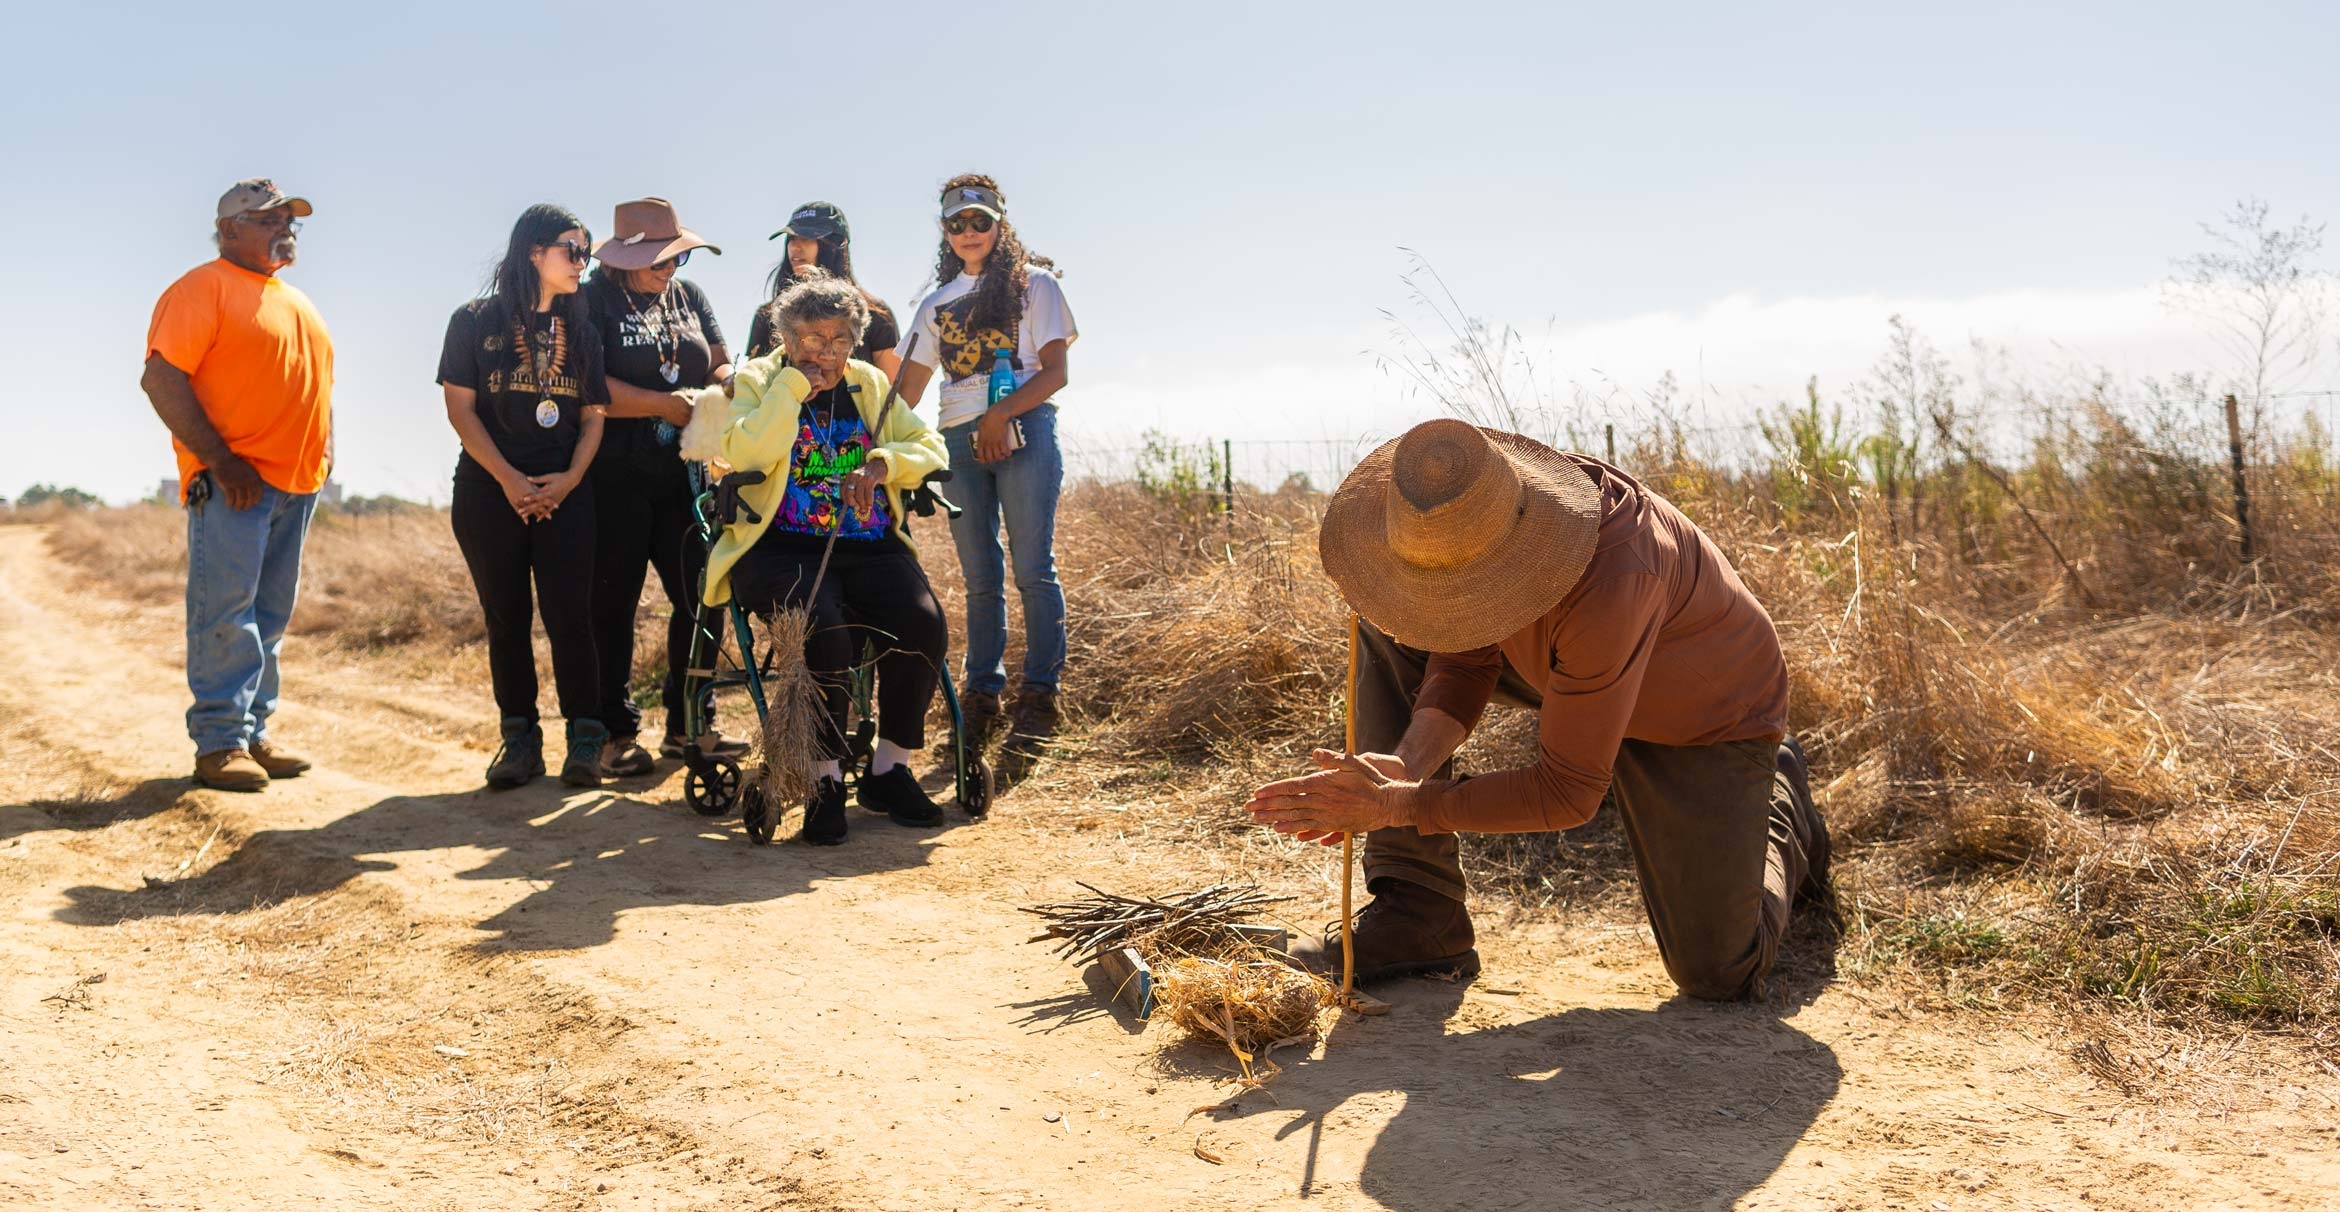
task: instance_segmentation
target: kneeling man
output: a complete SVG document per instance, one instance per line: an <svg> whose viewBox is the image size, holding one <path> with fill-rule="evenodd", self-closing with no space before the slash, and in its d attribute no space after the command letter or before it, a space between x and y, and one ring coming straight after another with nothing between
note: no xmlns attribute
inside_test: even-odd
<svg viewBox="0 0 2340 1212"><path fill-rule="evenodd" d="M1714 1001L1759 996L1796 902L1827 897L1828 835L1810 800L1801 750L1786 736L1787 674L1774 625L1715 544L1670 503L1607 463L1453 419L1421 424L1361 461L1331 499L1319 535L1323 566L1361 618L1353 703L1357 756L1317 751L1321 771L1260 787L1248 808L1255 820L1311 841L1365 834L1363 867L1372 898L1355 923L1355 961L1361 981L1412 975L1475 975L1479 966L1455 834L1568 829L1589 820L1612 789L1634 855L1646 910L1667 970L1685 994ZM1539 710L1540 755L1531 767L1454 779L1449 760L1495 697ZM1307 958L1338 969L1338 940Z"/></svg>

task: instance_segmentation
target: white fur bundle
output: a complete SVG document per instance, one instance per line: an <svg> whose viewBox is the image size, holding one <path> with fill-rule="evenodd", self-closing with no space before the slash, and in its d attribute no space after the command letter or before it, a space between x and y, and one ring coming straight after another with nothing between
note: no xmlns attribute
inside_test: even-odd
<svg viewBox="0 0 2340 1212"><path fill-rule="evenodd" d="M722 386L710 386L692 393L692 419L680 432L679 453L681 458L705 463L718 474L729 469L722 459L722 435L728 422L732 401Z"/></svg>

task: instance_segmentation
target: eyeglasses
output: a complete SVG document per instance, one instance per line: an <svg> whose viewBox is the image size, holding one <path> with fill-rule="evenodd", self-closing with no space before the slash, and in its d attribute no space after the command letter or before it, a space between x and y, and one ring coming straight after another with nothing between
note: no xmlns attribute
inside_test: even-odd
<svg viewBox="0 0 2340 1212"><path fill-rule="evenodd" d="M800 336L789 340L788 345L791 351L811 356L849 356L858 345L858 341L852 338L843 338L833 342L817 340Z"/></svg>
<svg viewBox="0 0 2340 1212"><path fill-rule="evenodd" d="M650 267L653 272L657 272L680 267L687 264L691 255L691 250L686 250L673 257L655 263Z"/></svg>
<svg viewBox="0 0 2340 1212"><path fill-rule="evenodd" d="M591 253L589 247L574 241L562 240L539 246L545 248L555 248L564 250L571 264L577 266L584 266L591 260Z"/></svg>
<svg viewBox="0 0 2340 1212"><path fill-rule="evenodd" d="M303 223L288 211L274 214L240 214L233 217L235 221L270 230L279 230L289 233L297 233L302 229Z"/></svg>
<svg viewBox="0 0 2340 1212"><path fill-rule="evenodd" d="M949 235L960 235L971 229L978 233L987 233L993 229L994 221L989 214L978 211L971 211L952 216L943 220L943 227Z"/></svg>

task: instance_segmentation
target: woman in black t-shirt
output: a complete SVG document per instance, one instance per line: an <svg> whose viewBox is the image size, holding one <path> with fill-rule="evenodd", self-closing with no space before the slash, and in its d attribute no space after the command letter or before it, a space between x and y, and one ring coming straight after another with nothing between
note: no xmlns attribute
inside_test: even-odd
<svg viewBox="0 0 2340 1212"><path fill-rule="evenodd" d="M584 289L592 317L602 334L611 399L608 426L591 474L598 523L592 620L602 681L600 718L612 735L603 769L615 777L647 774L656 760L639 742L641 712L631 697L636 615L647 570L654 567L670 605L662 699L666 717L662 752L680 758L687 743L681 672L687 667L703 552L692 538L691 484L676 447L677 429L690 421L690 405L681 392L721 383L733 373L721 330L703 290L675 275L696 249L719 255L719 250L679 223L672 205L661 198L645 198L616 206L613 234L595 249L601 265ZM711 732L696 739L709 750L738 756L747 746Z"/></svg>
<svg viewBox="0 0 2340 1212"><path fill-rule="evenodd" d="M783 258L773 269L768 284L768 300L753 317L749 331L747 357L756 358L775 352L781 344L772 312L780 295L804 276L805 269L817 267L854 285L868 307L868 324L852 356L880 368L891 379L898 374L901 359L894 351L900 336L895 318L887 304L859 285L852 272L849 227L843 213L831 203L815 201L796 208L786 226L768 238L787 239Z"/></svg>
<svg viewBox="0 0 2340 1212"><path fill-rule="evenodd" d="M590 237L572 211L541 203L522 212L486 295L460 307L449 321L438 370L448 416L463 445L454 479L451 522L484 612L494 695L501 717L503 746L486 772L490 787L516 787L544 772L532 630L531 581L550 647L568 749L560 777L573 786L597 786L606 731L599 721L598 682L589 616L595 521L593 494L578 491L602 437L606 391L601 340L577 292L590 252Z"/></svg>

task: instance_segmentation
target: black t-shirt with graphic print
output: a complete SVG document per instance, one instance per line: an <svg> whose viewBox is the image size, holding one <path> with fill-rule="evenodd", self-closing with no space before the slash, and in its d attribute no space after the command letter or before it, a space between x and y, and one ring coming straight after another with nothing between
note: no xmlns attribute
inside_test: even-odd
<svg viewBox="0 0 2340 1212"><path fill-rule="evenodd" d="M603 338L607 376L643 389L662 392L707 386L713 365L713 348L725 342L707 295L693 282L676 279L662 297L627 290L612 271L599 272L584 288L590 313ZM595 464L664 452L671 455L673 443L659 444L658 418L609 418ZM669 383L658 369L667 356L680 368L676 381Z"/></svg>
<svg viewBox="0 0 2340 1212"><path fill-rule="evenodd" d="M900 339L898 324L890 308L881 300L864 294L869 306L869 323L852 356L860 361L871 362L874 352L890 352L898 346ZM771 354L778 346L779 342L773 317L773 309L769 301L752 317L746 358L755 358Z"/></svg>
<svg viewBox="0 0 2340 1212"><path fill-rule="evenodd" d="M551 313L529 314L531 357L521 353L511 312L500 299L477 299L457 309L448 324L437 374L437 382L476 391L476 411L496 448L515 469L530 476L566 471L581 433L584 407L608 403L601 336L589 321L574 327ZM466 451L459 459L457 475L493 479ZM539 404L548 398L555 403L551 426L540 423ZM540 387L535 364L545 363L545 381Z"/></svg>

